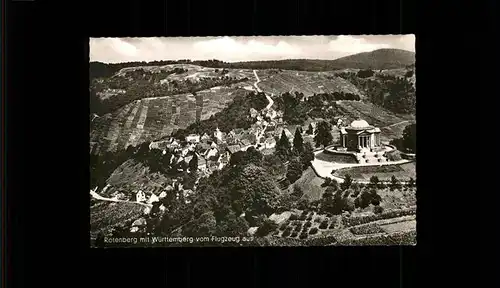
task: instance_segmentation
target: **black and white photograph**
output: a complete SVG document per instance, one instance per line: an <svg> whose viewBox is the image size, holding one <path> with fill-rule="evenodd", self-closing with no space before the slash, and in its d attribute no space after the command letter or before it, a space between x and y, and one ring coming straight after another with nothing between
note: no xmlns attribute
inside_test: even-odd
<svg viewBox="0 0 500 288"><path fill-rule="evenodd" d="M375 35L299 36L242 36L122 38L90 38L89 88L90 162L90 238L92 248L173 247L344 246L405 246L417 244L416 213L416 96L415 35Z"/></svg>

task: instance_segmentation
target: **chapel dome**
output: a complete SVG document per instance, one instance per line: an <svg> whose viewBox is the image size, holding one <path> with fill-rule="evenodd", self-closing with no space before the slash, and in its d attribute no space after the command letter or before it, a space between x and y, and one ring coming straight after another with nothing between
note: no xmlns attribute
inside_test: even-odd
<svg viewBox="0 0 500 288"><path fill-rule="evenodd" d="M371 126L364 120L356 120L352 122L350 126L354 128L366 128Z"/></svg>

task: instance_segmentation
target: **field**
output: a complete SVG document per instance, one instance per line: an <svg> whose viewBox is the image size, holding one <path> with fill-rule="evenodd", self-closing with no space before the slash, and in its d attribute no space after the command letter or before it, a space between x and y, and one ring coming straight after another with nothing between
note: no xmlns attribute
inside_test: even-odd
<svg viewBox="0 0 500 288"><path fill-rule="evenodd" d="M125 224L126 222L133 221L143 215L144 206L135 203L113 202L100 201L100 202L90 207L90 212L91 238L95 238L98 232L105 232L115 225Z"/></svg>
<svg viewBox="0 0 500 288"><path fill-rule="evenodd" d="M393 165L373 166L366 166L352 167L340 169L335 172L334 175L335 176L343 178L348 174L355 180L360 180L369 181L371 176L376 176L382 181L389 181L393 175L400 181L409 181L410 177L416 180L416 162L411 162L409 163Z"/></svg>
<svg viewBox="0 0 500 288"><path fill-rule="evenodd" d="M334 215L330 216L324 215L311 211L294 211L289 218L279 224L278 228L270 234L272 239L282 238L283 239L294 239L299 240L310 245L333 245L339 242L346 244L356 245L375 244L384 244L388 245L394 242L398 242L410 244L414 244L416 240L415 236L416 226L415 214L416 210L412 209L399 209L377 215L371 214L347 216L345 215ZM369 243L364 243L367 239ZM301 243L295 243L297 246Z"/></svg>
<svg viewBox="0 0 500 288"><path fill-rule="evenodd" d="M296 71L284 70L280 72L275 72L272 70L259 70L258 73L260 80L259 87L264 91L277 95L287 92L299 92L304 94L304 96L311 96L314 94L323 93L342 92L356 94L362 96L362 95L356 87L348 81L336 76L332 73L328 72L314 72Z"/></svg>

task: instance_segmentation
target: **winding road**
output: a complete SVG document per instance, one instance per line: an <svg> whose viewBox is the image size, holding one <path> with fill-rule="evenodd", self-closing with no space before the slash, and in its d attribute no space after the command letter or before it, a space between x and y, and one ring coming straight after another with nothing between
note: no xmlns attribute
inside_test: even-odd
<svg viewBox="0 0 500 288"><path fill-rule="evenodd" d="M254 75L257 80L254 84L254 86L258 92L263 92L258 86L257 84L261 81L257 74L256 70L253 70ZM268 94L264 92L269 103L266 107L265 109L268 110L274 105L274 101L272 99ZM273 111L273 116L272 114L271 119L273 119L276 117L276 113L277 112Z"/></svg>
<svg viewBox="0 0 500 288"><path fill-rule="evenodd" d="M122 200L111 198L102 197L102 196L95 192L95 190L91 190L90 193L90 194L94 199L103 201L114 202L120 202L138 204L147 207L151 208L153 206L150 204L148 204L140 202L134 201Z"/></svg>
<svg viewBox="0 0 500 288"><path fill-rule="evenodd" d="M387 128L398 125L409 122L414 121L412 120L407 120L403 121L396 123L383 127L381 128Z"/></svg>
<svg viewBox="0 0 500 288"><path fill-rule="evenodd" d="M256 79L256 82L254 82L254 86L258 92L263 92L258 86L258 83L261 82L260 78L258 77L257 72L256 70L253 70L254 75ZM268 95L269 94L264 92L264 93L269 103L263 110L269 110L274 104L274 103L273 99ZM258 136L257 137L257 143L259 143L261 138L263 137L268 124L265 124L262 130ZM277 114L276 111L272 110L272 113L270 117L272 121L272 119L276 118ZM257 145L258 144L255 144L255 148Z"/></svg>

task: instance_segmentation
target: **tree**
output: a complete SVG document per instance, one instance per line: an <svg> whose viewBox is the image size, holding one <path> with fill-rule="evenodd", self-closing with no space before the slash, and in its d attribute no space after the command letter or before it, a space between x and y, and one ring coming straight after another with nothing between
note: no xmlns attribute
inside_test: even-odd
<svg viewBox="0 0 500 288"><path fill-rule="evenodd" d="M278 156L274 154L269 154L271 155L266 155L263 157L262 166L269 174L277 178L281 178L286 172L286 168L282 161Z"/></svg>
<svg viewBox="0 0 500 288"><path fill-rule="evenodd" d="M189 162L189 167L191 172L193 172L197 171L198 167L198 157L196 153L195 152L192 158Z"/></svg>
<svg viewBox="0 0 500 288"><path fill-rule="evenodd" d="M191 236L204 236L209 235L214 233L217 225L215 216L213 212L209 212L204 214L203 214L198 218L188 224L182 228L184 234Z"/></svg>
<svg viewBox="0 0 500 288"><path fill-rule="evenodd" d="M382 200L381 196L377 194L377 190L375 188L371 188L369 192L370 202L373 205L379 205Z"/></svg>
<svg viewBox="0 0 500 288"><path fill-rule="evenodd" d="M297 208L300 210L307 210L309 207L309 199L308 195L304 195L299 201L297 204Z"/></svg>
<svg viewBox="0 0 500 288"><path fill-rule="evenodd" d="M408 186L408 187L412 188L415 187L416 184L414 179L411 177L410 178L407 184Z"/></svg>
<svg viewBox="0 0 500 288"><path fill-rule="evenodd" d="M258 166L260 166L262 162L263 157L262 153L252 146L247 149L244 154L244 160L243 160L245 164L254 164Z"/></svg>
<svg viewBox="0 0 500 288"><path fill-rule="evenodd" d="M314 130L311 123L310 123L306 132L308 135L312 135L314 131Z"/></svg>
<svg viewBox="0 0 500 288"><path fill-rule="evenodd" d="M290 157L291 153L291 149L289 140L284 130L283 130L280 138L276 146L276 153L282 160L286 160Z"/></svg>
<svg viewBox="0 0 500 288"><path fill-rule="evenodd" d="M329 198L334 197L332 196L336 193L337 189L333 188L335 187L329 186L328 186L324 193L323 192L322 198Z"/></svg>
<svg viewBox="0 0 500 288"><path fill-rule="evenodd" d="M370 178L370 182L369 186L372 187L378 187L380 182L378 177L374 175L375 176L371 176Z"/></svg>
<svg viewBox="0 0 500 288"><path fill-rule="evenodd" d="M396 190L401 188L401 185L398 179L393 175L391 178L391 183L390 187L391 191Z"/></svg>
<svg viewBox="0 0 500 288"><path fill-rule="evenodd" d="M303 151L301 155L300 156L303 167L305 169L311 165L311 161L313 161L315 156L314 155L313 149L312 145L308 142L303 145Z"/></svg>
<svg viewBox="0 0 500 288"><path fill-rule="evenodd" d="M324 146L325 147L332 143L333 138L330 131L331 127L329 123L324 121L318 122L318 126L315 132L316 134L314 138L315 144L316 142L316 147Z"/></svg>
<svg viewBox="0 0 500 288"><path fill-rule="evenodd" d="M405 149L409 151L409 152L416 153L416 124L413 124L406 126L403 131L403 138L402 143Z"/></svg>
<svg viewBox="0 0 500 288"><path fill-rule="evenodd" d="M259 237L262 237L267 235L278 228L278 226L274 221L267 219L265 221L264 219L264 224L260 227L257 230L255 235Z"/></svg>
<svg viewBox="0 0 500 288"><path fill-rule="evenodd" d="M349 188L351 185L353 181L350 175L348 173L346 176L345 174L344 180L340 185L341 190L345 190Z"/></svg>
<svg viewBox="0 0 500 288"><path fill-rule="evenodd" d="M296 159L292 159L289 164L287 170L286 178L291 182L289 183L293 183L301 177L302 173L302 164Z"/></svg>
<svg viewBox="0 0 500 288"><path fill-rule="evenodd" d="M303 191L301 187L299 185L295 184L294 186L293 184L293 191L291 195L296 198L299 199L304 195Z"/></svg>
<svg viewBox="0 0 500 288"><path fill-rule="evenodd" d="M264 169L253 164L250 164L242 169L234 169L222 176L221 187L222 185L229 195L230 201L241 200L241 209L244 211L249 211L258 214L270 214L278 207L278 198L280 191L274 180Z"/></svg>
<svg viewBox="0 0 500 288"><path fill-rule="evenodd" d="M217 223L216 234L218 236L233 236L231 235L237 236L246 235L249 228L248 222L242 217L238 217L235 213L231 211L224 219Z"/></svg>
<svg viewBox="0 0 500 288"><path fill-rule="evenodd" d="M366 208L371 202L371 198L372 198L369 191L367 189L363 189L357 199L360 199L355 202L356 205L357 203L360 208Z"/></svg>
<svg viewBox="0 0 500 288"><path fill-rule="evenodd" d="M373 212L376 214L381 214L383 211L384 210L383 207L376 205L378 206L374 206L373 208Z"/></svg>
<svg viewBox="0 0 500 288"><path fill-rule="evenodd" d="M293 141L293 149L297 156L298 155L302 155L302 154L304 151L304 146L303 139L301 134L300 127L296 129Z"/></svg>

